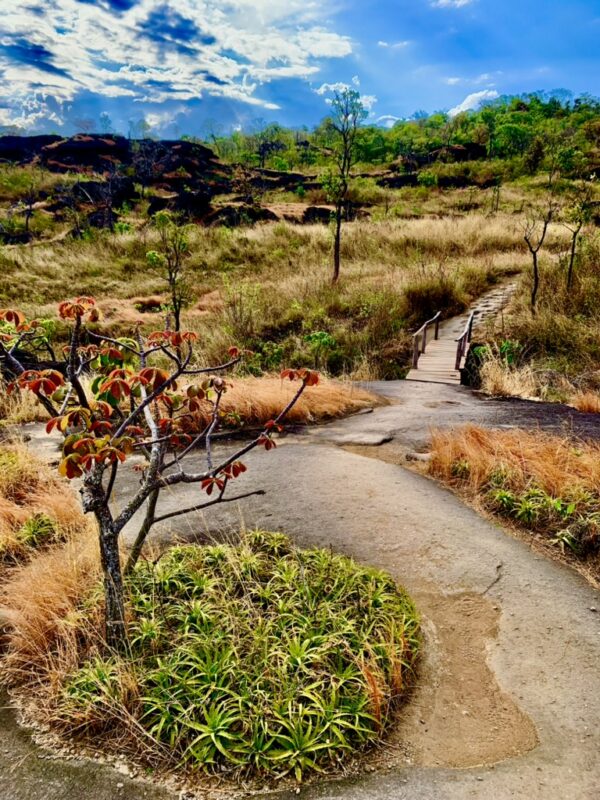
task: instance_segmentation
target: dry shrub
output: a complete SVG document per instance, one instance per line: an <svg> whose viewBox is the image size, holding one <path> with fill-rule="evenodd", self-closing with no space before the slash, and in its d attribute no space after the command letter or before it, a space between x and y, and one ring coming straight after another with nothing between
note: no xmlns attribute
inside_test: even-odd
<svg viewBox="0 0 600 800"><path fill-rule="evenodd" d="M21 392L17 391L9 395L3 382L0 379L0 428L9 425L20 425L28 422L39 421L47 419L47 415L42 406L32 393L28 392Z"/></svg>
<svg viewBox="0 0 600 800"><path fill-rule="evenodd" d="M258 425L275 418L292 398L298 388L297 382L283 381L279 377L237 378L222 399L221 408L223 412L240 418L245 424ZM303 394L287 416L287 422L304 423L336 418L382 403L380 399L368 392L349 384L328 380L322 380L319 384ZM207 421L210 410L207 406Z"/></svg>
<svg viewBox="0 0 600 800"><path fill-rule="evenodd" d="M0 560L26 559L30 554L34 542L28 543L28 538L23 536L23 526L40 514L54 525L56 538L64 539L75 535L86 528L87 524L75 495L49 466L37 459L21 444L16 443L0 447Z"/></svg>
<svg viewBox="0 0 600 800"><path fill-rule="evenodd" d="M502 471L503 485L518 493L534 484L553 497L567 496L578 490L586 490L596 495L600 490L600 444L590 443L578 443L576 447L569 438L538 431L513 430L509 431L489 430L473 425L447 431L435 430L432 435L432 456L429 467L431 473L449 483L467 488L471 493L476 494L489 485L491 477Z"/></svg>
<svg viewBox="0 0 600 800"><path fill-rule="evenodd" d="M76 667L82 651L82 637L92 640L98 637L99 617L95 629L89 625L90 612L82 613L82 602L99 583L100 569L96 538L89 529L64 543L37 554L29 562L14 568L0 590L0 620L5 628L4 643L6 648L2 664L2 676L10 687L37 684L37 691L50 698L56 695L65 677ZM38 707L43 709L45 704L37 697Z"/></svg>
<svg viewBox="0 0 600 800"><path fill-rule="evenodd" d="M580 412L599 414L600 412L600 396L598 393L590 391L580 391L571 397L570 401L570 405Z"/></svg>
<svg viewBox="0 0 600 800"><path fill-rule="evenodd" d="M507 366L506 362L501 358L491 356L487 358L482 366L480 374L481 378L481 387L484 392L495 397L511 397L532 398L538 395L538 385L533 369L529 366L517 368Z"/></svg>

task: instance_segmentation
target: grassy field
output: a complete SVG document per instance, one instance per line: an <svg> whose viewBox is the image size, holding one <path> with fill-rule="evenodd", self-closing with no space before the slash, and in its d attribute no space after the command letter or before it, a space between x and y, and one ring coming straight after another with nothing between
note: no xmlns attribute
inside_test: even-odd
<svg viewBox="0 0 600 800"><path fill-rule="evenodd" d="M490 193L477 189L478 205L471 190L448 192L430 189L423 198L431 212L419 218L404 218L392 212L399 202L410 203L423 188L393 192L395 204L371 208L371 218L345 225L342 248L342 279L337 287L330 286L332 234L326 225L301 226L283 222L238 229L191 227L189 231L190 253L185 266L190 302L184 314L184 326L201 333L203 360L219 360L232 343L256 352L248 370L254 374L276 370L282 365L315 367L333 375L348 375L354 378L395 378L403 376L410 352L409 332L435 311L450 315L463 311L471 301L504 276L518 273L529 265L518 207L524 192L517 187L506 191L506 201L500 213L490 216L485 209ZM90 294L100 301L106 327L114 334L128 334L138 321L151 329L167 297L165 280L149 265L145 254L157 246L157 233L136 211L130 211L125 232L90 231L82 240L59 234L53 241L41 239L28 246L5 246L0 252L0 302L37 315L52 316L55 303L68 296ZM561 226L553 226L548 237L548 253L558 253L567 239ZM470 210L456 211L461 204Z"/></svg>

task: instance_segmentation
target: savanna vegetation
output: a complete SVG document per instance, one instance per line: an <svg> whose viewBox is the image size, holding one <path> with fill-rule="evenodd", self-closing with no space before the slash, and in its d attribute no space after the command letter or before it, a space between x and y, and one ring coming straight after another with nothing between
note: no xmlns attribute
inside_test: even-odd
<svg viewBox="0 0 600 800"><path fill-rule="evenodd" d="M412 332L436 311L452 317L500 281L517 284L509 309L476 334L477 374L485 391L565 401L584 411L600 411L598 188L593 176L600 163L600 107L595 99L534 95L501 99L465 115L418 115L387 130L367 125L357 92L334 101L331 115L312 131L290 131L274 125L226 135L208 125L201 142L129 141L109 133L58 139L19 163L0 164L0 435L12 437L19 422L44 419L57 445L60 479L12 444L0 450L0 542L4 678L18 697L36 698L30 714L62 733L126 753L147 767L302 779L309 772L332 770L385 734L411 681L419 644L418 617L408 597L389 576L327 551L300 551L282 534L254 531L217 544L176 546L154 553L148 539L155 524L263 492L243 490L246 453L275 447L286 424L331 419L372 406L378 399L342 380L402 379L410 363ZM431 473L598 577L599 525L597 446L539 434L495 432L471 428L434 434ZM160 494L166 487L191 485L196 498L174 511L160 511ZM125 501L117 503L115 489L130 471L138 477ZM62 479L80 482L85 518Z"/></svg>
<svg viewBox="0 0 600 800"><path fill-rule="evenodd" d="M14 572L2 592L12 623L2 673L16 691L35 697L36 713L48 724L91 743L122 752L151 768L214 772L222 776L302 777L338 767L348 756L382 737L393 720L395 709L410 687L420 637L414 606L388 575L327 551L296 549L284 535L256 531L245 534L239 543L172 547L161 558L139 563L127 583L131 651L126 656L108 652L98 634L99 590L81 568L90 564L83 544L67 563L55 549ZM78 587L74 597L57 584ZM58 608L55 596L60 590L64 601Z"/></svg>
<svg viewBox="0 0 600 800"><path fill-rule="evenodd" d="M600 446L596 443L574 441L572 437L533 431L497 431L471 425L451 431L435 431L432 436L432 455L428 467L431 474L447 483L480 507L524 531L541 545L561 553L597 583L600 578Z"/></svg>

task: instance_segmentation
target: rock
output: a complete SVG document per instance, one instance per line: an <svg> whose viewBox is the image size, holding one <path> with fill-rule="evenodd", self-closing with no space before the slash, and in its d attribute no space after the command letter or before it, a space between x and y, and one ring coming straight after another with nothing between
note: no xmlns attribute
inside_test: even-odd
<svg viewBox="0 0 600 800"><path fill-rule="evenodd" d="M432 455L431 453L408 452L405 457L407 461L423 462L427 462L431 461Z"/></svg>
<svg viewBox="0 0 600 800"><path fill-rule="evenodd" d="M23 137L25 136L6 136L0 136L0 160L4 161L20 163L28 163L41 153L43 148L63 139L56 135L46 135Z"/></svg>
<svg viewBox="0 0 600 800"><path fill-rule="evenodd" d="M331 221L333 209L323 206L310 206L305 209L302 218L302 224L314 224L316 223L327 224Z"/></svg>

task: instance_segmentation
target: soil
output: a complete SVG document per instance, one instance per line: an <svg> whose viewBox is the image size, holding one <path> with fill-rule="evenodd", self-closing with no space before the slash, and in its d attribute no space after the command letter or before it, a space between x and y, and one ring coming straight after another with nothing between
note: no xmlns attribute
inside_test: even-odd
<svg viewBox="0 0 600 800"><path fill-rule="evenodd" d="M418 591L414 598L426 619L426 640L418 688L392 738L392 742L407 743L412 762L418 766L464 768L491 765L532 750L539 743L534 725L509 695L503 692L487 662L489 644L495 642L498 633L500 613L499 606L479 594L464 592L446 596Z"/></svg>

